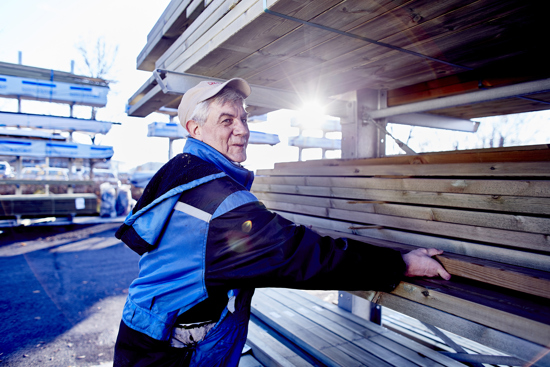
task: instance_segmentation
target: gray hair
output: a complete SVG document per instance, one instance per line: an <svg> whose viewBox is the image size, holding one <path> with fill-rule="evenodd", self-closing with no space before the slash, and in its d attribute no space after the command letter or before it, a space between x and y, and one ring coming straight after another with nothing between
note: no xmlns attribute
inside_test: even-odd
<svg viewBox="0 0 550 367"><path fill-rule="evenodd" d="M223 106L228 103L235 104L242 104L244 109L246 108L245 97L241 93L234 89L230 88L224 88L221 92L214 96L198 104L195 108L191 116L190 120L196 121L199 125L199 126L203 126L207 120L210 109L211 104L215 102Z"/></svg>

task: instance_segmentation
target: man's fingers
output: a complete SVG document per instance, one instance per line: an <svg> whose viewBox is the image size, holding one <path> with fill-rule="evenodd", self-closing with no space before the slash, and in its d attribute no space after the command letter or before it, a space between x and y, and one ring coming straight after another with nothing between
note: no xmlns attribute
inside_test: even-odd
<svg viewBox="0 0 550 367"><path fill-rule="evenodd" d="M446 271L444 267L440 264L438 262L438 270L437 272L442 279L448 280L451 278L451 274ZM444 251L438 249L432 248L428 249L427 250L427 255L431 257L442 254L443 252Z"/></svg>
<svg viewBox="0 0 550 367"><path fill-rule="evenodd" d="M439 255L443 253L443 251L438 249L432 248L428 248L430 249L426 249L426 251L427 255L431 257L437 255Z"/></svg>
<svg viewBox="0 0 550 367"><path fill-rule="evenodd" d="M451 276L451 274L449 273L441 266L439 271L438 272L439 276L445 280L450 280Z"/></svg>

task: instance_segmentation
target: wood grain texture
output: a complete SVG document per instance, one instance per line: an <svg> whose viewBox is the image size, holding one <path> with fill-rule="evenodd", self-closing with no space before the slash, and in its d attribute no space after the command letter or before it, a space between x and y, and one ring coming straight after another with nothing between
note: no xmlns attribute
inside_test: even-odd
<svg viewBox="0 0 550 367"><path fill-rule="evenodd" d="M426 248L434 247L449 253L462 255L533 269L550 272L550 256L524 251L510 249L502 247L490 246L479 243L446 238L417 233L380 228L362 228L353 223L332 220L316 217L284 212L277 212L282 216L296 223L304 225L324 234L332 233L337 237L346 237L371 242L380 240Z"/></svg>

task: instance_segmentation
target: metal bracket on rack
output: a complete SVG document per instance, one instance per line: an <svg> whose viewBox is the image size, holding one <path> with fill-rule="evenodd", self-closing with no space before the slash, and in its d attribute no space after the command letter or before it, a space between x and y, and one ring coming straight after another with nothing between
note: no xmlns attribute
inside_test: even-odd
<svg viewBox="0 0 550 367"><path fill-rule="evenodd" d="M396 138L383 126L374 119L365 111L363 111L362 118L362 120L363 124L367 124L371 123L380 130L394 140L397 145L407 154L414 155L418 154L406 144L400 140Z"/></svg>

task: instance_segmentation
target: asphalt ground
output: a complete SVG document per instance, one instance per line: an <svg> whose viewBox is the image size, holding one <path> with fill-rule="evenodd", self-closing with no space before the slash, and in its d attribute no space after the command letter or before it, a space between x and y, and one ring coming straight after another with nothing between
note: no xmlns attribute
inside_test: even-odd
<svg viewBox="0 0 550 367"><path fill-rule="evenodd" d="M112 366L113 351L122 311L130 283L137 276L139 256L115 238L114 234L120 223L106 223L97 225L81 226L23 227L2 229L0 240L0 366L100 366L105 367ZM338 292L308 291L312 294L328 302L337 303Z"/></svg>
<svg viewBox="0 0 550 367"><path fill-rule="evenodd" d="M139 257L113 236L120 223L110 223L90 226L47 227L4 229L0 237L0 366L83 366L112 365L113 351L121 315L129 284L137 275Z"/></svg>

